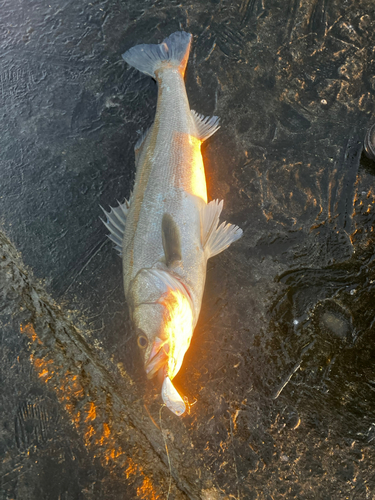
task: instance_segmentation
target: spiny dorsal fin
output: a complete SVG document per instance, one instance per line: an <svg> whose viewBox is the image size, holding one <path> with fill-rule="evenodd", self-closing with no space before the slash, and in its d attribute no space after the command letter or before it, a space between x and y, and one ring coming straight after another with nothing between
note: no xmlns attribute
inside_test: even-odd
<svg viewBox="0 0 375 500"><path fill-rule="evenodd" d="M162 220L162 240L164 252L166 260L166 264L169 268L174 262L181 260L181 251L180 232L178 227L176 223L170 214L164 213Z"/></svg>
<svg viewBox="0 0 375 500"><path fill-rule="evenodd" d="M227 248L235 241L241 237L243 232L240 228L234 225L223 222L218 228L219 219L223 206L223 201L213 200L201 209L201 233L202 245L208 258L213 257Z"/></svg>
<svg viewBox="0 0 375 500"><path fill-rule="evenodd" d="M202 142L206 140L217 131L220 127L219 123L219 119L217 116L209 117L205 117L204 115L200 114L193 110L190 110L195 123L197 130L198 134L197 138L201 140Z"/></svg>
<svg viewBox="0 0 375 500"><path fill-rule="evenodd" d="M118 202L119 206L114 208L110 207L110 211L108 213L102 206L101 208L106 216L107 220L105 221L100 218L104 224L110 232L108 238L115 244L115 248L118 252L121 257L122 253L122 243L125 231L126 218L130 205L126 198L123 204Z"/></svg>

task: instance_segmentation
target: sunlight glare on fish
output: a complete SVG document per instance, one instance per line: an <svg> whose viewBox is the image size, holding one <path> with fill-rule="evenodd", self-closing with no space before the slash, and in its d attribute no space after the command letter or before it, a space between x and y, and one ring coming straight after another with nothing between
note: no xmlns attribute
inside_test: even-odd
<svg viewBox="0 0 375 500"><path fill-rule="evenodd" d="M202 199L207 203L207 191L206 182L202 182L202 178L205 179L204 168L201 151L201 147L202 141L195 137L189 134L189 142L192 147L192 155L193 157L191 165L191 186L192 194Z"/></svg>
<svg viewBox="0 0 375 500"><path fill-rule="evenodd" d="M193 328L193 316L191 307L189 302L185 295L180 290L170 290L162 302L168 312L164 328L165 333L169 343L169 355L167 371L168 377L172 380L181 367L184 355L190 344Z"/></svg>

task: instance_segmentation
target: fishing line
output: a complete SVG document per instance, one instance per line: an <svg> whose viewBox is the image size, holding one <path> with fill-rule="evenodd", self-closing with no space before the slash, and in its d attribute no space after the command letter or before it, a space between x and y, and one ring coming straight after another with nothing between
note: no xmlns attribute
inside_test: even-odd
<svg viewBox="0 0 375 500"><path fill-rule="evenodd" d="M164 434L162 424L161 416L162 410L166 405L162 404L160 408L159 414L159 418L160 428L162 435L166 451L168 462L170 476L169 479L169 486L168 490L167 499L168 500L170 495L172 480L172 474L170 458L166 440Z"/></svg>

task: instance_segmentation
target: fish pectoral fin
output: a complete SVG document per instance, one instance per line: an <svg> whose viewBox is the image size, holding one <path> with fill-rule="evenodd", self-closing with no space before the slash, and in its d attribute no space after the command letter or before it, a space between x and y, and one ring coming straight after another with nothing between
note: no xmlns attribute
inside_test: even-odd
<svg viewBox="0 0 375 500"><path fill-rule="evenodd" d="M118 202L119 206L114 208L110 207L110 211L108 212L102 207L101 207L103 211L106 216L107 220L105 221L101 219L104 224L111 233L106 236L115 244L115 248L121 257L122 253L122 243L125 231L126 218L130 205L126 199L122 204Z"/></svg>
<svg viewBox="0 0 375 500"><path fill-rule="evenodd" d="M142 150L142 148L152 127L152 125L145 131L144 131L137 141L134 148L135 156L135 164L137 167L138 160Z"/></svg>
<svg viewBox="0 0 375 500"><path fill-rule="evenodd" d="M223 206L223 201L213 200L201 209L201 235L202 245L208 258L213 257L227 248L235 241L241 237L244 231L237 226L224 222L218 227L219 219Z"/></svg>
<svg viewBox="0 0 375 500"><path fill-rule="evenodd" d="M180 232L178 227L172 216L168 213L164 213L162 220L162 241L166 262L167 267L171 267L175 262L181 260L181 245Z"/></svg>
<svg viewBox="0 0 375 500"><path fill-rule="evenodd" d="M216 132L220 127L219 123L219 119L217 116L209 117L205 117L204 115L200 114L193 110L191 110L191 114L195 123L198 134L197 138L203 142Z"/></svg>

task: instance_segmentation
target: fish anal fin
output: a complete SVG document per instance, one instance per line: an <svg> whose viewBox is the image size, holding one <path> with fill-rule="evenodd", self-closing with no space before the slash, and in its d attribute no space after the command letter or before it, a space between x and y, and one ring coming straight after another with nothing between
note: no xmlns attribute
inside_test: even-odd
<svg viewBox="0 0 375 500"><path fill-rule="evenodd" d="M197 138L203 142L216 132L220 127L219 123L219 119L217 116L209 117L205 117L204 115L200 114L193 110L191 110L191 114L195 123L197 131Z"/></svg>
<svg viewBox="0 0 375 500"><path fill-rule="evenodd" d="M171 215L165 212L162 219L162 240L166 263L168 267L172 266L175 262L181 260L181 245L180 232L178 227L176 223Z"/></svg>
<svg viewBox="0 0 375 500"><path fill-rule="evenodd" d="M122 243L125 231L126 217L130 207L130 203L126 200L121 204L120 202L117 207L110 207L110 211L108 212L102 207L101 207L106 217L106 221L102 219L102 221L109 231L108 238L115 244L115 248L118 252L121 257L122 253Z"/></svg>
<svg viewBox="0 0 375 500"><path fill-rule="evenodd" d="M207 258L213 257L227 248L235 241L242 236L243 232L239 227L225 222L218 226L220 216L223 206L223 201L213 200L204 207L201 211L201 233L202 245L207 256Z"/></svg>

